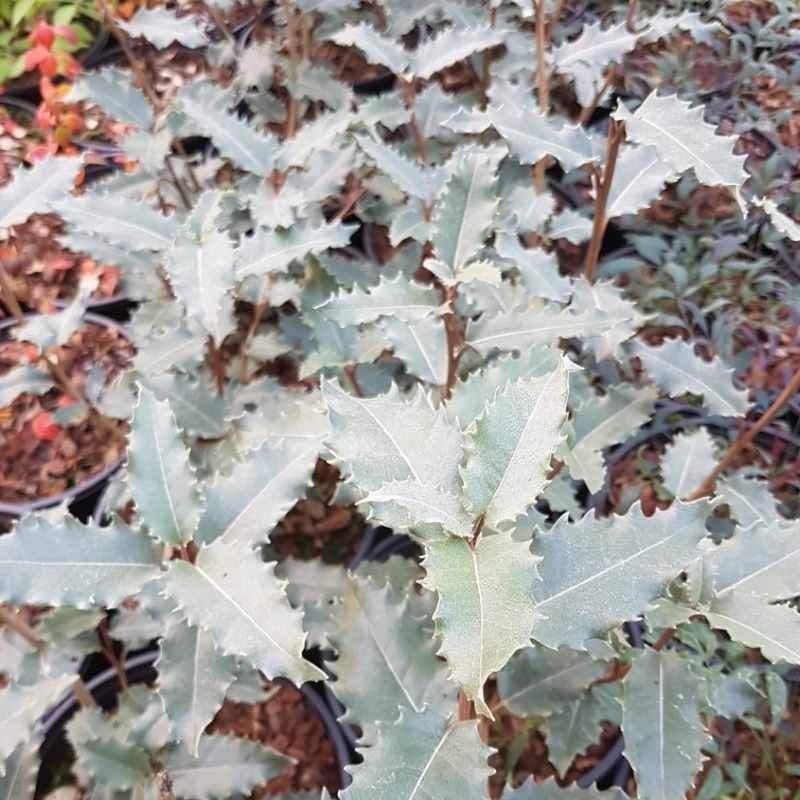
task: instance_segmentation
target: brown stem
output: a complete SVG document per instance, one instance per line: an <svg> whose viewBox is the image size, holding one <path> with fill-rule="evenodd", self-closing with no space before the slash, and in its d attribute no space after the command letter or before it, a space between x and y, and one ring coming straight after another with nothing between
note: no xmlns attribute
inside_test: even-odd
<svg viewBox="0 0 800 800"><path fill-rule="evenodd" d="M731 465L742 450L751 444L755 437L761 432L793 394L800 389L800 369L798 369L784 388L762 415L751 427L737 435L715 467L694 492L683 499L687 502L696 500L709 494L713 491L717 480L723 471Z"/></svg>
<svg viewBox="0 0 800 800"><path fill-rule="evenodd" d="M356 370L356 366L352 364L349 364L344 366L343 370L350 382L357 397L364 397L363 391L357 379Z"/></svg>
<svg viewBox="0 0 800 800"><path fill-rule="evenodd" d="M585 126L596 110L605 92L614 80L616 75L616 71L612 65L603 82L593 97L589 105L584 108L579 117L579 124Z"/></svg>
<svg viewBox="0 0 800 800"><path fill-rule="evenodd" d="M474 705L471 701L469 701L463 691L464 690L459 690L458 697L458 717L459 721L475 719L476 715Z"/></svg>
<svg viewBox="0 0 800 800"><path fill-rule="evenodd" d="M72 684L71 689L82 708L93 708L96 704L90 691L82 679L78 678Z"/></svg>
<svg viewBox="0 0 800 800"><path fill-rule="evenodd" d="M38 652L42 652L45 648L45 643L37 636L35 632L21 616L21 615L6 606L0 606L0 624L4 625L19 635L35 648Z"/></svg>
<svg viewBox="0 0 800 800"><path fill-rule="evenodd" d="M217 27L226 39L233 47L235 52L237 49L237 42L220 11L211 4L207 4L206 9Z"/></svg>
<svg viewBox="0 0 800 800"><path fill-rule="evenodd" d="M286 44L289 57L289 82L294 83L296 79L299 60L299 55L297 47L297 18L291 0L283 0L287 17ZM297 103L293 93L289 88L289 99L286 116L284 134L287 139L294 136L297 126Z"/></svg>
<svg viewBox="0 0 800 800"><path fill-rule="evenodd" d="M454 308L456 293L456 286L451 286L446 289L445 301L449 310L443 317L446 332L448 353L448 366L447 381L442 392L442 400L446 402L451 396L457 377L457 371L462 341Z"/></svg>
<svg viewBox="0 0 800 800"><path fill-rule="evenodd" d="M535 28L536 66L536 80L539 110L546 115L549 111L549 77L546 70L547 24L544 0L536 0ZM534 166L534 184L537 192L542 193L545 188L545 173L548 159L543 158Z"/></svg>
<svg viewBox="0 0 800 800"><path fill-rule="evenodd" d="M632 33L636 33L633 23L637 8L638 0L629 0L624 22L625 20L626 29Z"/></svg>
<svg viewBox="0 0 800 800"><path fill-rule="evenodd" d="M166 770L160 769L156 774L156 781L159 798L159 800L176 800L176 797L174 793L173 784L171 778Z"/></svg>
<svg viewBox="0 0 800 800"><path fill-rule="evenodd" d="M342 206L335 216L333 221L339 221L345 218L366 191L363 187L357 186L344 197Z"/></svg>
<svg viewBox="0 0 800 800"><path fill-rule="evenodd" d="M0 293L4 302L8 307L18 324L24 323L24 315L22 309L16 296L11 278L4 266L0 263Z"/></svg>
<svg viewBox="0 0 800 800"><path fill-rule="evenodd" d="M675 634L675 628L667 628L661 634L656 642L653 646L653 650L660 651L669 643Z"/></svg>
<svg viewBox="0 0 800 800"><path fill-rule="evenodd" d="M192 206L190 199L182 183L178 177L171 162L169 154L165 159L165 164L170 175L172 181L180 196L185 208L189 210Z"/></svg>
<svg viewBox="0 0 800 800"><path fill-rule="evenodd" d="M379 30L385 30L387 26L387 22L385 14L381 4L381 0L372 0L371 6L375 17L375 27Z"/></svg>
<svg viewBox="0 0 800 800"><path fill-rule="evenodd" d="M417 156L420 161L427 162L428 154L426 140L418 124L415 111L416 95L416 91L413 79L409 81L400 79L400 92L410 113L409 127L415 144L416 152Z"/></svg>
<svg viewBox="0 0 800 800"><path fill-rule="evenodd" d="M257 329L266 310L269 306L269 301L265 300L256 304L250 324L240 345L241 362L240 371L240 382L245 385L248 381L248 357L245 351L246 345Z"/></svg>
<svg viewBox="0 0 800 800"><path fill-rule="evenodd" d="M217 347L213 337L209 335L207 342L209 353L209 363L215 382L219 395L223 395L225 386L225 371L220 349Z"/></svg>
<svg viewBox="0 0 800 800"><path fill-rule="evenodd" d="M492 59L491 49L484 49L481 54L481 81L480 81L482 96L482 108L485 109L489 102L488 93L491 83L491 75L490 71ZM497 10L496 6L491 6L489 13L489 23L491 28L496 28Z"/></svg>
<svg viewBox="0 0 800 800"><path fill-rule="evenodd" d="M109 662L117 676L118 683L121 691L127 690L128 686L127 676L121 660L117 655L114 649L113 642L109 634L107 620L103 619L98 626L98 634L103 654Z"/></svg>
<svg viewBox="0 0 800 800"><path fill-rule="evenodd" d="M610 119L608 133L606 153L602 174L596 185L596 192L592 235L587 252L584 271L586 279L591 282L593 278L608 221L606 214L606 208L608 197L613 180L619 149L624 138L624 124Z"/></svg>

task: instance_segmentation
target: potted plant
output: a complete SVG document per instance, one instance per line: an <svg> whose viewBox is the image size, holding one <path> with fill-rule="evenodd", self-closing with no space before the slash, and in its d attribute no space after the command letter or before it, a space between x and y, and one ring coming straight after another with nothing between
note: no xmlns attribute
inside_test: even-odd
<svg viewBox="0 0 800 800"><path fill-rule="evenodd" d="M224 86L206 74L162 99L132 53L130 73L102 71L79 88L133 129L122 147L141 169L68 194L77 163L52 158L47 187L22 170L0 197L0 225L13 225L31 211L52 210L92 256L111 245L145 261L130 329L137 356L115 387L129 426L124 483L126 521L26 515L0 541L0 599L12 605L112 610L136 603L153 617L152 637L160 639L161 704L147 706L159 725L74 725L103 761L78 753L79 786L193 797L251 791L247 776L225 765L215 788L181 780L225 763L209 729L238 670L296 684L324 681L338 700L361 760L351 766L341 796L350 800L570 796L609 771L627 786L625 757L642 798L680 798L698 783L716 717L780 719L786 664L796 664L797 526L782 514L757 469L739 470L752 442L777 420L800 383L797 371L767 404L740 385L734 365L743 353L719 331L713 292L705 287L692 307L652 286L666 272L695 298L689 272L630 222L675 197L677 222L710 191L720 198L749 270L778 239L800 240L799 225L750 179L735 139L704 120L704 109L666 90L628 101L612 96L625 53L670 38L726 36L720 25L694 12L646 14L630 3L605 24L563 17L560 3L472 3L440 6L283 3L266 40L220 47L214 54L231 78ZM341 538L357 514L370 522L349 564L287 558L277 544L287 513L303 501L314 531ZM163 48L174 40L200 41L198 20L159 9L134 18L127 31ZM360 95L335 72L349 53L396 76L393 87L378 96ZM547 769L532 780L503 766L532 736L547 750ZM0 739L0 758L16 758L37 727L36 714L18 712ZM618 493L613 449L659 441ZM10 709L26 708L27 691L53 699L45 675L0 693ZM410 558L367 559L396 547L375 539L377 525L408 538ZM612 219L631 252L648 256L603 258ZM208 138L210 150L186 159L177 144L190 135ZM718 258L720 282L738 270ZM246 759L255 770L266 755Z"/></svg>

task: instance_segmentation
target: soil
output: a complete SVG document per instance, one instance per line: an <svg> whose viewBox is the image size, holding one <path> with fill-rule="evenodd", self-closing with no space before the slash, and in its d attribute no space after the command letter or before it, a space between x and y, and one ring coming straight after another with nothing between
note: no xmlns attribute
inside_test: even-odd
<svg viewBox="0 0 800 800"><path fill-rule="evenodd" d="M255 790L251 796L252 800L271 795L300 791L318 791L323 787L334 793L339 787L338 769L333 749L321 720L305 701L300 691L290 684L282 682L270 684L276 692L264 702L253 704L225 702L209 729L210 733L231 734L259 741L295 759L296 763L263 786Z"/></svg>
<svg viewBox="0 0 800 800"><path fill-rule="evenodd" d="M55 412L62 394L61 390L53 389L43 395L22 394L0 414L0 501L13 503L26 502L55 495L76 485L118 461L125 451L127 423L106 418L104 424L93 411L81 421L62 427L51 440L37 438L32 432L32 421L42 411ZM64 371L79 390L84 387L88 370L94 365L105 370L110 379L123 369L133 354L132 344L116 329L92 323L84 323L58 352ZM25 344L7 338L0 342L0 371L4 372L27 361Z"/></svg>

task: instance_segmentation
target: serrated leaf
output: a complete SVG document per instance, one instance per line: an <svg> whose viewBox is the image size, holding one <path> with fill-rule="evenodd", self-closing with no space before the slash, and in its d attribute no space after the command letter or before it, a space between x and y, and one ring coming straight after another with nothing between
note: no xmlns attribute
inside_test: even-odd
<svg viewBox="0 0 800 800"><path fill-rule="evenodd" d="M638 356L653 381L672 396L678 396L687 392L703 396L705 405L711 412L725 416L739 416L746 413L749 406L747 390L735 388L732 381L734 370L725 366L719 356L708 362L697 356L691 343L674 339L664 341L662 345L654 347L638 342L633 345L633 353Z"/></svg>
<svg viewBox="0 0 800 800"><path fill-rule="evenodd" d="M329 447L343 463L347 475L363 491L375 490L392 480L413 480L421 484L446 489L454 489L462 454L461 436L458 430L449 423L441 410L435 410L424 393L419 390L410 402L404 402L395 388L386 395L368 399L351 396L331 381L323 381L321 389L331 421L331 433L328 440Z"/></svg>
<svg viewBox="0 0 800 800"><path fill-rule="evenodd" d="M480 740L476 721L449 723L437 708L430 708L419 714L404 712L400 719L392 725L380 725L377 745L363 751L364 763L350 768L354 782L341 793L344 800L419 800L457 796L463 800L484 800L486 779L492 770L485 764L492 750Z"/></svg>
<svg viewBox="0 0 800 800"><path fill-rule="evenodd" d="M491 528L513 521L530 507L546 484L551 458L562 437L561 428L566 415L567 381L564 361L547 375L519 380L506 385L466 434L467 459L462 474L465 503L476 515L483 515L485 524Z"/></svg>
<svg viewBox="0 0 800 800"><path fill-rule="evenodd" d="M414 53L410 69L415 76L425 80L437 72L463 60L475 53L497 46L503 42L503 32L498 28L483 25L474 27L450 27L422 44Z"/></svg>
<svg viewBox="0 0 800 800"><path fill-rule="evenodd" d="M561 775L565 775L576 755L582 753L590 746L596 743L602 732L602 722L607 721L616 724L620 723L621 709L618 702L620 688L618 682L595 685L580 697L569 702L558 710L545 721L545 726L549 760L554 764Z"/></svg>
<svg viewBox="0 0 800 800"><path fill-rule="evenodd" d="M341 603L333 610L330 640L339 655L332 667L337 677L335 688L336 696L348 710L348 719L362 725L379 722L394 723L401 708L416 713L424 711L431 687L441 667L429 631L405 592L387 584L381 587L368 580L351 577L346 583Z"/></svg>
<svg viewBox="0 0 800 800"><path fill-rule="evenodd" d="M235 165L258 176L270 175L279 151L279 142L275 137L254 129L249 123L227 110L234 100L228 92L220 88L210 81L197 81L186 85L176 96L176 105L190 121L193 128L210 137L223 156L230 159Z"/></svg>
<svg viewBox="0 0 800 800"><path fill-rule="evenodd" d="M158 375L167 371L174 367L183 368L190 367L202 361L206 341L200 330L191 330L183 325L161 335L150 336L146 339L137 338L137 352L133 360L133 365L137 372L147 375L150 382Z"/></svg>
<svg viewBox="0 0 800 800"><path fill-rule="evenodd" d="M439 653L447 659L452 679L462 687L467 697L474 701L478 713L494 718L483 698L483 687L490 674L502 668L515 652L529 644L532 630L537 619L532 590L538 558L531 555L527 542L515 542L508 533L483 535L474 547L466 540L452 537L427 544L423 565L426 571L425 587L438 593L438 601L434 615L437 633L442 641Z"/></svg>
<svg viewBox="0 0 800 800"><path fill-rule="evenodd" d="M43 514L31 514L22 518L11 533L0 538L0 597L15 604L69 605L78 608L93 606L113 607L127 596L136 593L149 580L158 575L161 560L159 549L153 541L143 534L132 530L118 519L104 529L92 524L83 525L70 516L58 524L48 521Z"/></svg>
<svg viewBox="0 0 800 800"><path fill-rule="evenodd" d="M579 244L587 240L591 236L592 221L577 211L568 208L563 210L550 220L547 236L551 239L565 238L574 244Z"/></svg>
<svg viewBox="0 0 800 800"><path fill-rule="evenodd" d="M82 157L51 157L39 161L31 168L20 166L15 170L11 181L0 190L0 229L8 228L26 221L32 214L48 212L53 208L53 201L59 200L68 194L82 165Z"/></svg>
<svg viewBox="0 0 800 800"><path fill-rule="evenodd" d="M382 321L381 327L392 347L395 356L403 361L407 371L427 383L440 387L447 383L449 367L448 338L443 320L437 317L407 322L397 319L386 319Z"/></svg>
<svg viewBox="0 0 800 800"><path fill-rule="evenodd" d="M384 174L402 191L411 196L426 202L430 202L435 193L440 189L444 178L442 170L432 170L424 168L420 165L415 163L394 148L373 137L356 135L356 140L361 150L365 152L380 170Z"/></svg>
<svg viewBox="0 0 800 800"><path fill-rule="evenodd" d="M150 774L150 760L146 751L141 747L123 743L113 739L96 739L82 742L76 747L77 762L80 769L89 775L100 785L120 790L129 789L146 781Z"/></svg>
<svg viewBox="0 0 800 800"><path fill-rule="evenodd" d="M237 465L229 476L218 476L216 481L206 486L206 509L200 520L196 541L208 544L219 539L229 544L252 545L267 538L272 529L295 503L304 496L317 460L319 445L318 439L292 441L276 446L262 445L259 449L249 452L244 460Z"/></svg>
<svg viewBox="0 0 800 800"><path fill-rule="evenodd" d="M739 473L721 478L717 483L716 493L723 501L729 504L738 523L743 527L747 527L756 522L773 523L780 519L775 499L769 490L768 485L756 480L749 480ZM703 477L712 472L710 468Z"/></svg>
<svg viewBox="0 0 800 800"><path fill-rule="evenodd" d="M209 800L216 797L220 800L238 795L248 796L254 788L276 776L285 768L293 763L293 759L257 742L244 738L225 735L215 735L201 737L197 759L182 749L166 755L165 768L171 779L176 796Z"/></svg>
<svg viewBox="0 0 800 800"><path fill-rule="evenodd" d="M326 317L343 326L356 325L375 321L382 317L389 317L407 322L417 321L434 315L441 310L441 295L434 288L408 280L405 276L399 275L394 278L382 277L377 285L366 289L356 286L350 292L334 295L317 307Z"/></svg>
<svg viewBox="0 0 800 800"><path fill-rule="evenodd" d="M286 231L272 230L261 227L257 228L254 236L244 240L237 254L235 272L238 281L249 275L265 275L272 272L284 272L294 260L301 259L310 254L318 254L330 248L345 247L356 229L356 225L347 225L336 221L323 224L315 228L309 223L298 223Z"/></svg>
<svg viewBox="0 0 800 800"><path fill-rule="evenodd" d="M519 270L522 283L530 294L547 299L563 302L569 299L572 292L572 283L570 279L559 274L557 256L553 253L549 253L539 248L524 248L515 234L499 232L495 238L495 249L500 257L509 261Z"/></svg>
<svg viewBox="0 0 800 800"><path fill-rule="evenodd" d="M325 674L301 657L306 634L302 630L302 614L290 608L285 592L285 584L274 577L274 564L263 563L257 553L238 543L220 540L201 550L194 565L184 561L172 561L163 579L166 592L177 604L181 615L191 623L210 632L216 643L224 652L246 658L269 678L285 676L299 684L309 680L323 679Z"/></svg>
<svg viewBox="0 0 800 800"><path fill-rule="evenodd" d="M656 148L664 160L679 173L692 169L700 182L709 185L720 185L731 188L742 211L746 215L746 206L741 195L741 187L748 177L744 167L746 155L733 155L733 149L738 137L717 135L713 126L704 121L704 106L691 107L691 103L680 100L675 94L661 97L653 90L632 115L621 103L612 115L614 119L625 123L628 138L639 144L650 145Z"/></svg>
<svg viewBox="0 0 800 800"><path fill-rule="evenodd" d="M704 758L700 751L712 741L700 718L700 704L703 699L703 684L692 669L690 663L675 653L667 651L658 652L648 649L634 661L623 682L623 712L622 727L625 737L625 753L635 773L639 790L643 797L680 799L693 784Z"/></svg>
<svg viewBox="0 0 800 800"><path fill-rule="evenodd" d="M166 217L148 206L135 203L121 194L108 194L93 192L52 204L53 208L70 227L82 233L101 237L116 245L136 251L150 250L159 251L167 250L171 246L177 231L176 217Z"/></svg>
<svg viewBox="0 0 800 800"><path fill-rule="evenodd" d="M77 77L65 99L69 102L88 100L100 106L107 115L121 122L138 127L143 131L149 130L153 121L153 114L143 92L131 82L131 78L119 69L108 68L94 72L84 72Z"/></svg>
<svg viewBox="0 0 800 800"><path fill-rule="evenodd" d="M596 160L591 141L583 128L578 125L556 125L551 119L534 108L531 96L530 107L517 108L508 103L500 106L489 105L488 117L492 125L506 142L510 150L522 164L534 164L549 155L557 159L567 171Z"/></svg>
<svg viewBox="0 0 800 800"><path fill-rule="evenodd" d="M361 23L357 25L349 24L334 34L331 38L333 42L343 47L357 47L364 55L368 63L381 65L386 67L397 75L403 74L408 66L410 54L392 38L383 35L370 25L366 23Z"/></svg>
<svg viewBox="0 0 800 800"><path fill-rule="evenodd" d="M716 463L712 438L705 429L699 429L691 433L678 434L667 448L661 462L661 471L665 487L676 497L687 497L712 471Z"/></svg>
<svg viewBox="0 0 800 800"><path fill-rule="evenodd" d="M657 394L653 389L623 386L610 387L604 397L591 400L577 409L574 415L569 447L562 454L571 476L577 480L583 480L591 493L599 491L606 479L602 453L604 448L623 441L649 419L653 411Z"/></svg>
<svg viewBox="0 0 800 800"><path fill-rule="evenodd" d="M752 202L763 209L776 229L780 234L794 242L800 242L800 224L787 215L780 211L776 203L768 198L761 197L759 198L754 198Z"/></svg>
<svg viewBox="0 0 800 800"><path fill-rule="evenodd" d="M226 431L225 417L227 406L225 397L219 395L204 376L200 375L198 379L174 372L159 374L161 361L154 375L147 364L148 375L140 378L142 384L159 398L168 401L179 427L183 429L187 434L212 439L224 436Z"/></svg>
<svg viewBox="0 0 800 800"><path fill-rule="evenodd" d="M201 499L194 472L189 462L189 455L168 400L158 401L149 390L142 388L133 415L129 437L127 470L130 489L138 510L151 533L167 544L176 545L191 541L197 528L201 512Z"/></svg>
<svg viewBox="0 0 800 800"><path fill-rule="evenodd" d="M57 677L46 678L33 685L27 686L12 685L0 690L0 717L4 721L0 728L0 778L10 779L10 771L14 765L5 761L22 744L30 741L32 731L39 718L47 709L66 689L73 679L69 674Z"/></svg>
<svg viewBox="0 0 800 800"><path fill-rule="evenodd" d="M238 670L237 660L231 655L221 655L209 633L199 628L179 621L169 627L166 637L160 643L160 656L157 664L159 673L158 691L165 711L170 721L175 740L182 743L190 755L198 756L203 733L221 706Z"/></svg>
<svg viewBox="0 0 800 800"><path fill-rule="evenodd" d="M554 779L552 778L540 783L529 780L517 788L510 791L505 791L501 800L624 800L629 796L621 789L614 787L601 791L592 786L584 789L575 784L564 787L559 786Z"/></svg>
<svg viewBox="0 0 800 800"><path fill-rule="evenodd" d="M608 671L610 663L594 659L586 653L564 648L551 650L535 644L515 654L497 676L498 692L504 707L517 716L547 715L559 712L566 704L578 700L590 685Z"/></svg>
<svg viewBox="0 0 800 800"><path fill-rule="evenodd" d="M626 214L635 214L639 211L650 206L654 200L658 198L666 184L677 177L671 167L661 158L658 150L650 146L642 146L634 148L627 147L622 150L617 161L611 186L606 204L606 217L610 219Z"/></svg>
<svg viewBox="0 0 800 800"><path fill-rule="evenodd" d="M9 406L20 394L25 393L40 395L45 393L55 386L48 375L36 368L29 365L24 365L11 369L0 377L0 407Z"/></svg>
<svg viewBox="0 0 800 800"><path fill-rule="evenodd" d="M172 11L165 8L143 8L138 9L129 20L120 19L117 24L131 37L142 37L159 49L163 49L175 42L189 48L202 47L209 43L209 39L203 27L203 18L197 14L189 14L179 17Z"/></svg>
<svg viewBox="0 0 800 800"><path fill-rule="evenodd" d="M532 546L533 553L542 559L534 592L537 602L537 613L543 616L534 629L533 638L552 649L566 644L576 650L586 650L586 639L605 634L610 628L642 613L648 603L660 595L669 581L700 555L698 544L707 534L704 524L711 508L704 500L687 505L677 501L668 509L646 518L637 502L625 516L597 520L591 512L573 525L562 515L549 531L537 533Z"/></svg>
<svg viewBox="0 0 800 800"><path fill-rule="evenodd" d="M620 61L623 55L634 47L638 39L638 34L629 32L628 24L624 22L603 30L600 22L585 26L578 37L555 48L552 53L553 64L557 70L571 75L577 63L602 66L614 61Z"/></svg>
<svg viewBox="0 0 800 800"><path fill-rule="evenodd" d="M439 197L432 220L431 236L435 257L450 269L455 276L479 253L491 229L498 205L496 170L503 153L497 149L484 149L473 147L465 147L455 152L449 163L450 175Z"/></svg>

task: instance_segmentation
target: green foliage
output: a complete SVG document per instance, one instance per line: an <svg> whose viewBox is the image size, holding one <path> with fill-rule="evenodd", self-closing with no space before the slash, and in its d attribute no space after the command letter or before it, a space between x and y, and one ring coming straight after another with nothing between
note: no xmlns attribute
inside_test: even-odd
<svg viewBox="0 0 800 800"><path fill-rule="evenodd" d="M719 104L697 105L700 90L662 44L676 31L715 52L732 36L720 21L676 6L627 19L624 4L555 19L560 3L546 3L548 51L536 54L534 2L367 3L302 0L275 6L265 41L214 42L204 16L143 7L122 28L158 47L203 47L211 70L153 108L123 68L83 74L70 92L127 126L121 149L140 169L72 192L82 159L67 156L16 169L0 195L2 236L37 213L57 213L65 225L61 243L121 269L137 307L128 327L137 355L107 391L128 432L125 469L108 523L80 523L62 508L22 517L0 540L0 602L24 608L32 630L0 629L0 800L29 797L42 714L73 685L76 661L96 649L95 628L130 650L158 640L158 682L121 691L115 713L84 707L67 726L74 782L87 797L243 797L293 765L291 759L249 739L208 732L223 702L270 702L262 680L327 681L357 733L360 760L340 796L352 800L485 799L492 737L504 726L545 736L549 760L562 777L611 725L620 726L642 800L682 800L715 747L707 729L714 713L753 722L767 705L776 726L784 707L786 664L798 664L798 530L765 449L756 461L762 472L724 470L708 498L685 502L709 476L744 416L762 412L775 399L770 381L749 394L744 381L751 356L736 325L749 307L776 326L793 314L771 311L789 292L767 272L799 237L795 204L778 179L792 171L783 147L769 164L746 163L729 131L762 131L759 119L720 120ZM92 297L86 283L66 309L29 320L12 335L45 350L68 341ZM0 375L0 404L51 391L56 381L40 361L19 364ZM698 184L732 191L742 211L718 222L695 212ZM370 560L385 544L353 541L367 524L409 534L412 556ZM364 63L397 81L380 95L367 96L341 79ZM529 780L503 797L579 799L588 791ZM752 53L794 47L782 27L752 22ZM208 146L185 160L178 142L202 136ZM644 641L629 645L623 623L639 620ZM503 745L501 770L514 777L514 747ZM580 271L580 253L599 252L597 267ZM538 62L553 91L540 97ZM785 418L771 424L794 447ZM296 518L306 520L311 536L294 536ZM786 78L785 57L765 62ZM587 793L619 800L621 791Z"/></svg>

